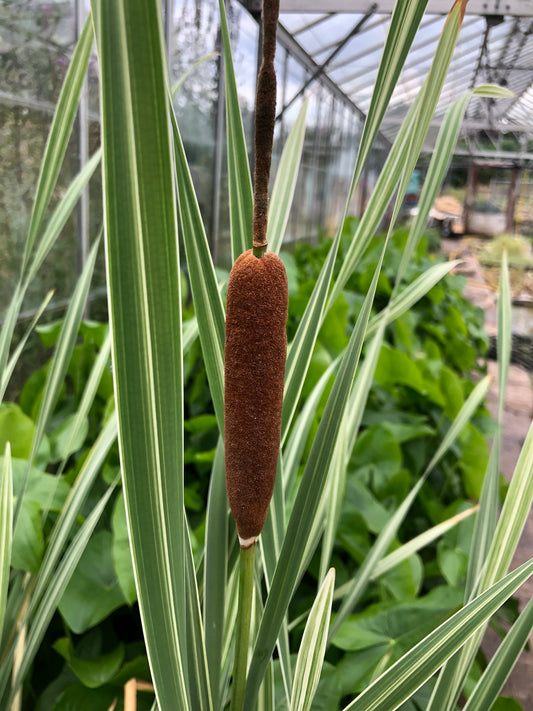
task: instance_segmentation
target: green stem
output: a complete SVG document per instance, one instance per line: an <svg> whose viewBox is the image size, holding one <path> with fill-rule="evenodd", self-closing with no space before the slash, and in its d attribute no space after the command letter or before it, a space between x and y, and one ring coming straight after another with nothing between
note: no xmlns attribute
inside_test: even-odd
<svg viewBox="0 0 533 711"><path fill-rule="evenodd" d="M267 249L267 245L265 244L264 246L260 247L253 247L253 255L257 258L262 258L262 257L265 253Z"/></svg>
<svg viewBox="0 0 533 711"><path fill-rule="evenodd" d="M246 679L249 643L251 613L254 587L254 560L256 543L248 548L240 550L240 572L235 654L230 711L243 711L243 704Z"/></svg>

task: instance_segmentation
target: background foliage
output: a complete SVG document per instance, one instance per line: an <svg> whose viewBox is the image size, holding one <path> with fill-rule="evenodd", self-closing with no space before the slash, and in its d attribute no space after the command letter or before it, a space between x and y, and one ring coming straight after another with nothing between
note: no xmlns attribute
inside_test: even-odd
<svg viewBox="0 0 533 711"><path fill-rule="evenodd" d="M439 441L473 389L471 372L482 372L487 348L482 311L463 298L464 277L449 276L388 328L363 419L363 429L350 460L333 557L338 587L349 580L367 555L373 541L427 465ZM149 679L128 545L123 496L116 492L78 564L44 640L26 692L37 710L88 709L111 701L130 674ZM352 615L335 640L319 690L325 709L365 687L386 654L395 660L436 624L460 605L474 520L470 516L436 543L382 576L369 590L359 613ZM31 574L39 570L50 522L61 508L81 466L113 409L112 377L109 363L104 369L82 431L76 441L65 447L69 430L94 363L106 341L107 325L82 321L63 387L24 496L23 516L15 532L12 565ZM485 436L493 431L493 423L482 406L454 447L431 475L392 548L463 511L468 511L479 496L488 457ZM218 440L218 431L199 342L195 340L184 362L185 410L185 504L193 534L193 545L199 556L204 543L206 498ZM380 240L377 236L366 251L360 267L329 312L322 326L301 395L300 409L323 374L345 348L376 265ZM16 403L4 403L0 409L0 449L11 440L15 491L31 449L37 416L50 365L50 361L29 376ZM291 298L288 331L291 340L332 241L323 237L319 246L297 245L293 252L281 252L288 271ZM395 232L383 266L376 299L376 313L391 294L391 281L408 233ZM113 446L81 514L88 513L119 471L118 448ZM294 618L305 612L314 600L320 560L317 555L292 603ZM436 261L422 239L407 276L412 281ZM44 349L55 347L62 323L56 322L37 329ZM304 453L304 462L319 423L330 388L330 381L316 409ZM195 316L185 281L182 295L186 328ZM303 621L291 634L296 647L303 630ZM347 244L354 223L349 219L342 244ZM336 269L340 268L345 247L341 246ZM43 519L43 502L53 495ZM54 472L62 475L59 487L53 477ZM365 628L373 630L365 643Z"/></svg>

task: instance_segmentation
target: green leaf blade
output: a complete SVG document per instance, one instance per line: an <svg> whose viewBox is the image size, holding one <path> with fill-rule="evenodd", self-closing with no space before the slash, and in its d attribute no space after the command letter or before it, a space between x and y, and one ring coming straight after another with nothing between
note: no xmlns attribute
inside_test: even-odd
<svg viewBox="0 0 533 711"><path fill-rule="evenodd" d="M10 446L7 442L1 474L0 485L0 635L2 634L6 609L9 577L9 570L11 558L11 554L13 523L13 488Z"/></svg>
<svg viewBox="0 0 533 711"><path fill-rule="evenodd" d="M257 637L249 670L244 702L246 707L253 708L257 693L297 581L299 577L301 561L306 548L307 540L315 523L328 469L345 411L358 363L385 250L385 244L371 284L326 405L300 485L288 525Z"/></svg>
<svg viewBox="0 0 533 711"><path fill-rule="evenodd" d="M71 61L62 89L50 131L43 161L35 198L24 255L23 270L28 262L47 207L57 180L72 129L81 90L88 64L93 40L93 30L90 17L85 23Z"/></svg>
<svg viewBox="0 0 533 711"><path fill-rule="evenodd" d="M225 9L224 0L219 0L224 63L227 138L228 172L231 232L232 262L243 252L252 247L252 230L253 196L249 165L235 76L228 28Z"/></svg>
<svg viewBox="0 0 533 711"><path fill-rule="evenodd" d="M499 647L477 684L464 707L464 711L483 711L491 709L527 642L533 628L533 599L531 599Z"/></svg>
<svg viewBox="0 0 533 711"><path fill-rule="evenodd" d="M533 561L529 561L508 575L465 606L425 638L384 673L350 704L343 711L377 711L385 708L394 711L407 699L458 649L468 640L520 585L528 579L533 572Z"/></svg>
<svg viewBox="0 0 533 711"><path fill-rule="evenodd" d="M185 564L183 470L183 418L180 273L177 240L177 222L168 115L168 88L160 6L155 0L111 3L94 0L92 6L100 65L106 213L106 249L116 399L125 501L140 609L156 694L161 708L190 708L187 680Z"/></svg>
<svg viewBox="0 0 533 711"><path fill-rule="evenodd" d="M267 233L267 239L270 250L279 253L288 221L295 191L298 172L304 144L308 101L304 100L297 118L292 127L281 156L270 200Z"/></svg>
<svg viewBox="0 0 533 711"><path fill-rule="evenodd" d="M224 416L224 310L217 283L215 271L195 192L178 126L172 109L171 116L174 138L179 206L179 221L185 245L191 288L193 295L196 317L198 321L198 330L211 394L220 432L223 433Z"/></svg>
<svg viewBox="0 0 533 711"><path fill-rule="evenodd" d="M290 707L291 711L309 711L319 682L326 646L335 579L335 569L330 569L324 580L313 605L304 631L296 664L293 690Z"/></svg>

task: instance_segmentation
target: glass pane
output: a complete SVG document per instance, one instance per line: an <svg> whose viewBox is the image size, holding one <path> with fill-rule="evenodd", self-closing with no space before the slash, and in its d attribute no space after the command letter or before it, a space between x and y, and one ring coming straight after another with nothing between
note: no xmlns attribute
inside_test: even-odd
<svg viewBox="0 0 533 711"><path fill-rule="evenodd" d="M29 224L35 190L50 123L75 42L75 23L73 3L69 2L4 2L0 16L0 131L0 273L0 315L4 312L12 293ZM74 213L67 223L57 244L31 288L24 308L34 308L42 299L45 292L52 288L56 288L55 303L70 297L76 278L76 214ZM53 207L79 168L77 130L70 144L52 203Z"/></svg>

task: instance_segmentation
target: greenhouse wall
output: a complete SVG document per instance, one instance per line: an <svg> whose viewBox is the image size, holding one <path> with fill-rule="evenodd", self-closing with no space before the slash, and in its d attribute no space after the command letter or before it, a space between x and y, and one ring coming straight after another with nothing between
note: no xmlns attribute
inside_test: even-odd
<svg viewBox="0 0 533 711"><path fill-rule="evenodd" d="M0 265L0 318L12 291L31 214L34 190L53 112L71 55L89 9L87 0L16 0L0 0ZM164 19L172 85L191 70L175 94L175 106L211 247L218 263L229 267L229 220L218 0L164 0ZM315 240L320 231L330 236L338 225L348 190L363 120L352 104L320 78L309 84L306 139L293 208L287 229L286 242ZM59 307L70 295L90 243L101 231L100 177L97 171L80 205L67 224L52 256L37 278L25 306L29 314L37 304L37 295L50 288L56 288L54 303ZM257 20L236 0L229 1L227 8L244 129L249 147L253 145L253 111L260 31ZM273 162L273 176L286 138L302 106L303 96L297 96L312 75L312 69L299 61L279 42L276 59L278 80L278 105ZM97 62L93 53L77 122L56 192L57 199L99 143ZM351 206L351 214L360 214L388 146L378 143ZM102 295L105 279L102 255L94 284L95 293Z"/></svg>

